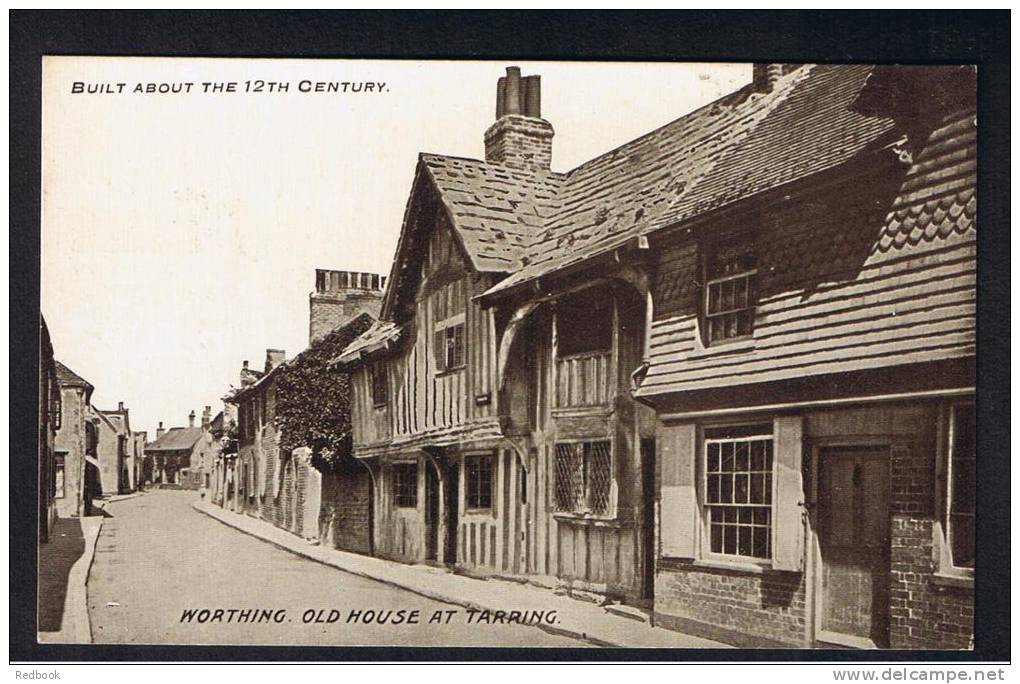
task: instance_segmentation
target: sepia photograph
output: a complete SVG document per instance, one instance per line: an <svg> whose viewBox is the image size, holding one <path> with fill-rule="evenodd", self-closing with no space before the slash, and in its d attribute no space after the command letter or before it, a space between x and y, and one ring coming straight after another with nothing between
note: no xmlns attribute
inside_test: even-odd
<svg viewBox="0 0 1020 684"><path fill-rule="evenodd" d="M35 639L42 646L489 648L530 659L549 649L712 652L717 660L755 660L755 652L848 651L974 653L980 518L986 515L978 473L978 214L979 64L954 62L422 59L46 54L41 60L38 426Z"/></svg>

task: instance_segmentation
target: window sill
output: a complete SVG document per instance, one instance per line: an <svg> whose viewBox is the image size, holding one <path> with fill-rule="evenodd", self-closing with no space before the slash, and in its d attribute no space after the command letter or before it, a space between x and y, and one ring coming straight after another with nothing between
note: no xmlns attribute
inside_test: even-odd
<svg viewBox="0 0 1020 684"><path fill-rule="evenodd" d="M557 521L578 525L586 525L600 527L619 527L623 524L618 518L614 517L587 515L561 512L559 513L554 513L553 516Z"/></svg>
<svg viewBox="0 0 1020 684"><path fill-rule="evenodd" d="M711 356L737 354L750 352L756 350L756 341L752 336L748 336L725 341L716 342L707 347L699 346L686 354L686 359L694 359Z"/></svg>
<svg viewBox="0 0 1020 684"><path fill-rule="evenodd" d="M483 508L467 508L462 514L463 517L490 518L494 518L496 517L493 511L492 507L485 507Z"/></svg>
<svg viewBox="0 0 1020 684"><path fill-rule="evenodd" d="M613 407L608 403L551 408L550 412L553 418L564 417L591 416L605 417L613 413Z"/></svg>
<svg viewBox="0 0 1020 684"><path fill-rule="evenodd" d="M952 574L945 572L937 572L932 577L932 583L938 586L962 588L969 589L973 589L974 585L974 579L972 575Z"/></svg>
<svg viewBox="0 0 1020 684"><path fill-rule="evenodd" d="M762 574L771 569L771 564L746 561L748 562L713 558L708 559L697 559L693 561L692 566L699 568L728 570L753 574Z"/></svg>

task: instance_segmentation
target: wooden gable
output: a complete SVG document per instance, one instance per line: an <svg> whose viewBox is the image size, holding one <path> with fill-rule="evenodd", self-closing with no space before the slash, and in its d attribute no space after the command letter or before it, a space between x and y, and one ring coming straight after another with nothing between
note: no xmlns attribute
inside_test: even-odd
<svg viewBox="0 0 1020 684"><path fill-rule="evenodd" d="M402 323L415 315L415 302L427 291L428 283L447 282L475 270L461 237L454 226L437 188L424 166L420 163L413 183L395 256L383 302L380 319Z"/></svg>

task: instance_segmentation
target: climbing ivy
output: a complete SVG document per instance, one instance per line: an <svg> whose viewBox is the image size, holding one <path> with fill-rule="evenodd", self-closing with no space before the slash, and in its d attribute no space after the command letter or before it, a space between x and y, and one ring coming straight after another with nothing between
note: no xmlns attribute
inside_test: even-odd
<svg viewBox="0 0 1020 684"><path fill-rule="evenodd" d="M286 455L298 448L307 447L312 450L312 465L322 472L334 472L345 458L350 458L352 447L350 416L351 395L349 374L329 365L330 361L335 358L357 337L368 329L374 321L370 315L362 314L344 326L324 336L303 352L277 369L273 379L276 389L276 423L280 431L280 451Z"/></svg>

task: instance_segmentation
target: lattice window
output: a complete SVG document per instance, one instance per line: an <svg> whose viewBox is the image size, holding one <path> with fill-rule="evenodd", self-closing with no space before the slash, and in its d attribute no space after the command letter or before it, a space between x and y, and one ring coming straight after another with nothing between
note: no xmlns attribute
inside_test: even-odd
<svg viewBox="0 0 1020 684"><path fill-rule="evenodd" d="M609 513L612 472L611 446L608 440L595 442L561 443L556 445L556 473L555 494L557 511L581 514L605 515Z"/></svg>
<svg viewBox="0 0 1020 684"><path fill-rule="evenodd" d="M492 507L492 457L488 455L472 455L465 458L466 483L465 481L467 507L474 509L486 509Z"/></svg>
<svg viewBox="0 0 1020 684"><path fill-rule="evenodd" d="M960 568L973 568L975 556L975 505L976 499L975 476L976 459L975 438L975 404L961 404L952 407L950 426L950 449L948 487L947 536L953 566Z"/></svg>
<svg viewBox="0 0 1020 684"><path fill-rule="evenodd" d="M397 507L413 508L417 506L418 480L418 463L398 463L393 466L395 488L394 493L395 503Z"/></svg>
<svg viewBox="0 0 1020 684"><path fill-rule="evenodd" d="M773 450L772 436L763 434L712 438L707 433L705 443L705 498L708 517L710 552L718 554L764 559L771 558L771 525Z"/></svg>
<svg viewBox="0 0 1020 684"><path fill-rule="evenodd" d="M706 339L708 343L750 335L753 329L756 298L755 285L756 266L754 254L748 251L726 250L719 249L708 263L705 310Z"/></svg>

